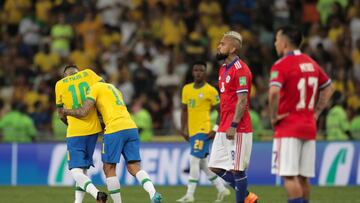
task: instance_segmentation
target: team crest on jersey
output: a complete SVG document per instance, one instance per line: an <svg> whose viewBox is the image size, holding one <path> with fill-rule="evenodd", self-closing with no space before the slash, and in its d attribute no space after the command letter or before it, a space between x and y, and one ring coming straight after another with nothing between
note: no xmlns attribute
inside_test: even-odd
<svg viewBox="0 0 360 203"><path fill-rule="evenodd" d="M200 92L199 97L201 100L204 96L204 94L202 93L201 94Z"/></svg>
<svg viewBox="0 0 360 203"><path fill-rule="evenodd" d="M219 76L218 80L220 81L221 80L221 76Z"/></svg>
<svg viewBox="0 0 360 203"><path fill-rule="evenodd" d="M229 83L231 78L229 75L226 77L226 83Z"/></svg>

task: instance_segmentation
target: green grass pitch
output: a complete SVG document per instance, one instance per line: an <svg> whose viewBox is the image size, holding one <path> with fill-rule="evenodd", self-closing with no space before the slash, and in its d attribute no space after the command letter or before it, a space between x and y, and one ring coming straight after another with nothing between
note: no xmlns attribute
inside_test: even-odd
<svg viewBox="0 0 360 203"><path fill-rule="evenodd" d="M15 187L7 186L0 186L0 203L72 203L74 200L74 195L73 188L69 187L55 187L33 186L19 186ZM360 203L360 187L312 187L311 203ZM260 203L286 203L286 195L284 189L281 187L269 186L253 186L249 188L260 197ZM123 203L150 203L147 193L139 186L125 187L125 186L121 188ZM157 187L158 190L163 196L164 203L175 203L176 200L186 193L186 186L176 186L166 187ZM214 187L198 187L195 195L196 203L210 203L214 201L217 193ZM235 198L233 190L231 196L227 197L224 202L227 203L235 203ZM96 202L88 193L83 202L87 203ZM106 188L102 187L100 188L104 190ZM112 199L108 202L112 203Z"/></svg>

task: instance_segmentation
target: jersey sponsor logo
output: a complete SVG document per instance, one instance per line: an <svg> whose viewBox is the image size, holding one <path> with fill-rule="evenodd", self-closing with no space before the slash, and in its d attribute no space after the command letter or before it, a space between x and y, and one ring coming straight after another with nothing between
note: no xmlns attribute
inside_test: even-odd
<svg viewBox="0 0 360 203"><path fill-rule="evenodd" d="M229 83L231 79L232 78L228 75L226 78L226 83Z"/></svg>
<svg viewBox="0 0 360 203"><path fill-rule="evenodd" d="M312 63L301 63L303 64L299 64L300 68L301 71L304 72L313 72L315 71L314 67Z"/></svg>
<svg viewBox="0 0 360 203"><path fill-rule="evenodd" d="M278 73L279 75L278 71L272 71L271 73L270 80L272 80L278 77Z"/></svg>
<svg viewBox="0 0 360 203"><path fill-rule="evenodd" d="M240 86L244 86L247 85L247 81L245 76L243 76L239 78L239 82Z"/></svg>
<svg viewBox="0 0 360 203"><path fill-rule="evenodd" d="M321 167L320 174L319 185L330 185L328 186L337 185L346 185L348 184L351 171L354 154L354 147L352 143L332 143L327 146L324 153Z"/></svg>

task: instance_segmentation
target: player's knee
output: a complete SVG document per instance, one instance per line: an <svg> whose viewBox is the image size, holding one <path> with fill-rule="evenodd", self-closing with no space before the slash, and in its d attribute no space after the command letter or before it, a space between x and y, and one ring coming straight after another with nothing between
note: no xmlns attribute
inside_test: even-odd
<svg viewBox="0 0 360 203"><path fill-rule="evenodd" d="M110 164L104 163L103 168L103 170L107 178L108 177L115 176L116 174L116 164Z"/></svg>
<svg viewBox="0 0 360 203"><path fill-rule="evenodd" d="M140 163L141 162L138 161L134 162L128 162L127 165L128 172L133 176L137 176L135 175L141 170Z"/></svg>

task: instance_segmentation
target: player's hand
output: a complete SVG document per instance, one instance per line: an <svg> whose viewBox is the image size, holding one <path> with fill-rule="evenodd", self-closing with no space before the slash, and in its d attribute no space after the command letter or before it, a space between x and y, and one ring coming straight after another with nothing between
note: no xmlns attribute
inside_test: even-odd
<svg viewBox="0 0 360 203"><path fill-rule="evenodd" d="M188 143L189 141L189 136L187 130L183 130L180 132L181 134Z"/></svg>
<svg viewBox="0 0 360 203"><path fill-rule="evenodd" d="M64 108L59 108L58 110L59 116L60 118L64 118L66 115L65 116L65 112Z"/></svg>
<svg viewBox="0 0 360 203"><path fill-rule="evenodd" d="M227 139L232 140L233 140L236 133L236 128L232 127L231 127L227 130L226 135Z"/></svg>
<svg viewBox="0 0 360 203"><path fill-rule="evenodd" d="M271 119L271 123L273 128L278 124L278 122L289 115L289 113L284 113L286 114L281 114L276 116L275 118Z"/></svg>
<svg viewBox="0 0 360 203"><path fill-rule="evenodd" d="M209 141L210 139L214 139L216 134L216 131L212 131L214 130L210 131L210 134L209 132L208 136Z"/></svg>
<svg viewBox="0 0 360 203"><path fill-rule="evenodd" d="M317 111L314 112L314 117L315 121L317 121L320 115L321 114Z"/></svg>

